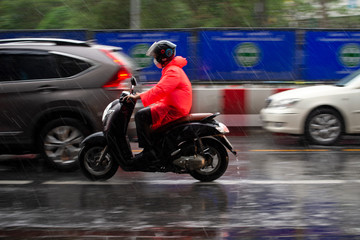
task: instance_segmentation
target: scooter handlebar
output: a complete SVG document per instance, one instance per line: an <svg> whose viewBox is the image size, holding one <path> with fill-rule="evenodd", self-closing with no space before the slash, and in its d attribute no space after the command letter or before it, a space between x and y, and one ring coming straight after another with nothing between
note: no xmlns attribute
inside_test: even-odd
<svg viewBox="0 0 360 240"><path fill-rule="evenodd" d="M136 100L135 100L132 98L128 98L129 95L135 95L136 93L135 91L129 92L125 91L127 92L124 91L121 95L119 99L120 103L124 103L126 101L124 100L129 100L134 104L136 104Z"/></svg>
<svg viewBox="0 0 360 240"><path fill-rule="evenodd" d="M137 81L135 77L133 75L131 78L131 83L130 94L135 94L135 90L134 89L136 85L137 87Z"/></svg>

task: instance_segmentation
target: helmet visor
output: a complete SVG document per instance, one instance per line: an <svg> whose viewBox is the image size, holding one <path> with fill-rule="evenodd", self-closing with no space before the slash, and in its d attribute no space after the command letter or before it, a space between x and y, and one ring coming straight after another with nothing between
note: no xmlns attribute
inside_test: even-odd
<svg viewBox="0 0 360 240"><path fill-rule="evenodd" d="M146 56L150 56L155 57L155 55L154 51L158 43L159 42L154 42L147 51L146 54Z"/></svg>

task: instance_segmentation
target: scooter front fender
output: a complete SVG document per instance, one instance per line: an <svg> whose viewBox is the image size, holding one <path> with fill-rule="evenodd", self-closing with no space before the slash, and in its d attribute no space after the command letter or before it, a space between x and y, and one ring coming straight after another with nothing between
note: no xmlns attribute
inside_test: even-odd
<svg viewBox="0 0 360 240"><path fill-rule="evenodd" d="M81 142L80 147L82 147L87 144L92 144L103 145L105 146L107 144L105 136L103 132L97 132L92 134L87 137Z"/></svg>

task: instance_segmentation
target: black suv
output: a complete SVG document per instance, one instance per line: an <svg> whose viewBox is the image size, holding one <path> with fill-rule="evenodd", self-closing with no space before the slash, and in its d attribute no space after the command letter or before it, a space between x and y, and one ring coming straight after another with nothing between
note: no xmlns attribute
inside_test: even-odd
<svg viewBox="0 0 360 240"><path fill-rule="evenodd" d="M68 170L77 168L77 155L80 143L88 134L102 129L101 117L104 109L108 103L119 97L120 93L129 87L129 81L134 72L135 66L132 60L117 47L98 45L88 42L60 39L28 38L26 39L12 39L0 40L0 154L40 153L48 162L59 169Z"/></svg>

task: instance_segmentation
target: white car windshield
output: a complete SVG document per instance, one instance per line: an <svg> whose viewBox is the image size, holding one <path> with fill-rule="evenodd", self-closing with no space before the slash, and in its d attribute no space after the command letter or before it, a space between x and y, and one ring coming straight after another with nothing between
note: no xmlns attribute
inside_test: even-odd
<svg viewBox="0 0 360 240"><path fill-rule="evenodd" d="M335 84L336 86L343 87L352 84L356 83L360 85L360 70L358 70L354 72L345 77L339 81Z"/></svg>

